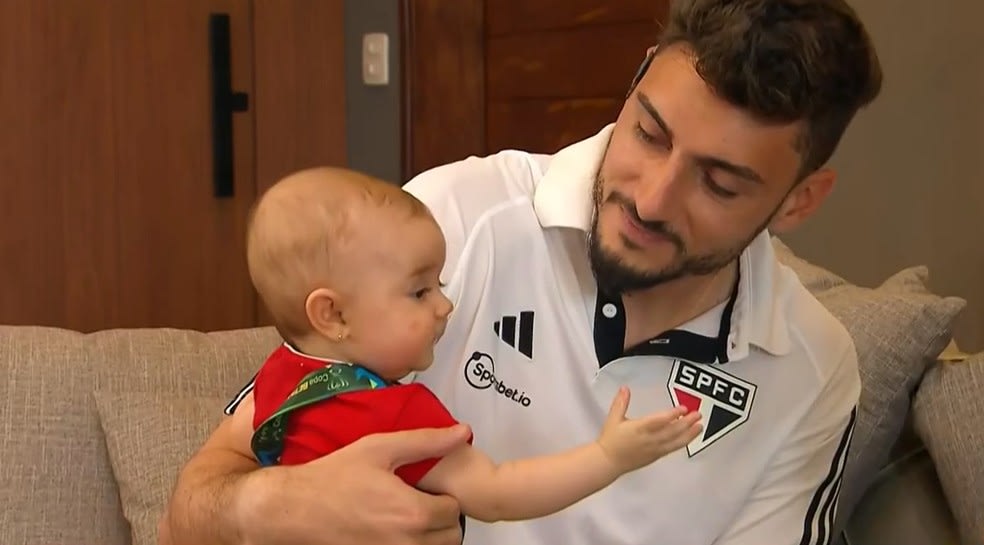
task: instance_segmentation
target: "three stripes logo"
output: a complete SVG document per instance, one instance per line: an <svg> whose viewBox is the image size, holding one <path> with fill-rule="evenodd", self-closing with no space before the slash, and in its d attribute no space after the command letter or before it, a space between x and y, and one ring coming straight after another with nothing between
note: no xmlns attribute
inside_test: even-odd
<svg viewBox="0 0 984 545"><path fill-rule="evenodd" d="M512 315L508 315L504 316L493 324L493 329L497 337L510 346L516 349L530 359L533 359L534 317L534 311L521 311L518 316Z"/></svg>

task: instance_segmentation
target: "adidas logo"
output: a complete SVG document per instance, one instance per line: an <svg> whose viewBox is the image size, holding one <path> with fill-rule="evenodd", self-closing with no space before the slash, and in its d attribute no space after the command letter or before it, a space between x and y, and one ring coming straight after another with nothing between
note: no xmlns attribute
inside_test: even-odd
<svg viewBox="0 0 984 545"><path fill-rule="evenodd" d="M499 321L494 322L493 329L497 337L510 346L516 349L528 358L532 359L533 353L534 311L521 311L518 316L512 315L503 316Z"/></svg>

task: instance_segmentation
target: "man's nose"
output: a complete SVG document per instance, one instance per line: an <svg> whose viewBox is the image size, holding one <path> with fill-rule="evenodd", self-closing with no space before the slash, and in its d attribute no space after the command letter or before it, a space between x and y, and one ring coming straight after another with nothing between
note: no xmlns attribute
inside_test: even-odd
<svg viewBox="0 0 984 545"><path fill-rule="evenodd" d="M634 199L637 213L642 220L649 221L670 221L675 213L679 208L683 197L682 192L686 174L681 161L671 158L654 165L643 174L636 188Z"/></svg>

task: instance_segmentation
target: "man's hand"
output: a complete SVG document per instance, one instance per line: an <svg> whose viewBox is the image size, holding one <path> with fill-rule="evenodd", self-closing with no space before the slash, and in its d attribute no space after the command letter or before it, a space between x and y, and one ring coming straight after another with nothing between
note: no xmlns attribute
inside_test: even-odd
<svg viewBox="0 0 984 545"><path fill-rule="evenodd" d="M605 453L621 472L633 471L651 463L668 454L685 446L698 436L702 428L699 423L701 414L697 412L688 414L685 408L680 407L659 412L636 419L629 419L625 417L629 402L629 389L622 387L619 391L612 403L609 413L598 441Z"/></svg>
<svg viewBox="0 0 984 545"><path fill-rule="evenodd" d="M461 541L458 504L452 497L430 495L410 487L392 473L394 469L407 463L443 455L464 443L470 434L466 426L457 426L451 429L426 429L368 436L332 454L303 465L271 468L250 474L241 491L237 512L245 542L251 545L362 545L370 543L381 545L458 545Z"/></svg>

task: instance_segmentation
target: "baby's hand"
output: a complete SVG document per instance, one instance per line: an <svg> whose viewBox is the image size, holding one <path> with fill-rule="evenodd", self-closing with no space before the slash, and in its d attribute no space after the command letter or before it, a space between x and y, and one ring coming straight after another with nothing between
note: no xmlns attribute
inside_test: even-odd
<svg viewBox="0 0 984 545"><path fill-rule="evenodd" d="M626 419L625 415L628 407L629 399L629 389L622 387L614 399L608 416L598 441L605 453L621 472L625 473L641 468L686 445L699 435L702 428L699 422L701 416L699 412L688 413L686 408L680 407L652 414L636 419Z"/></svg>

